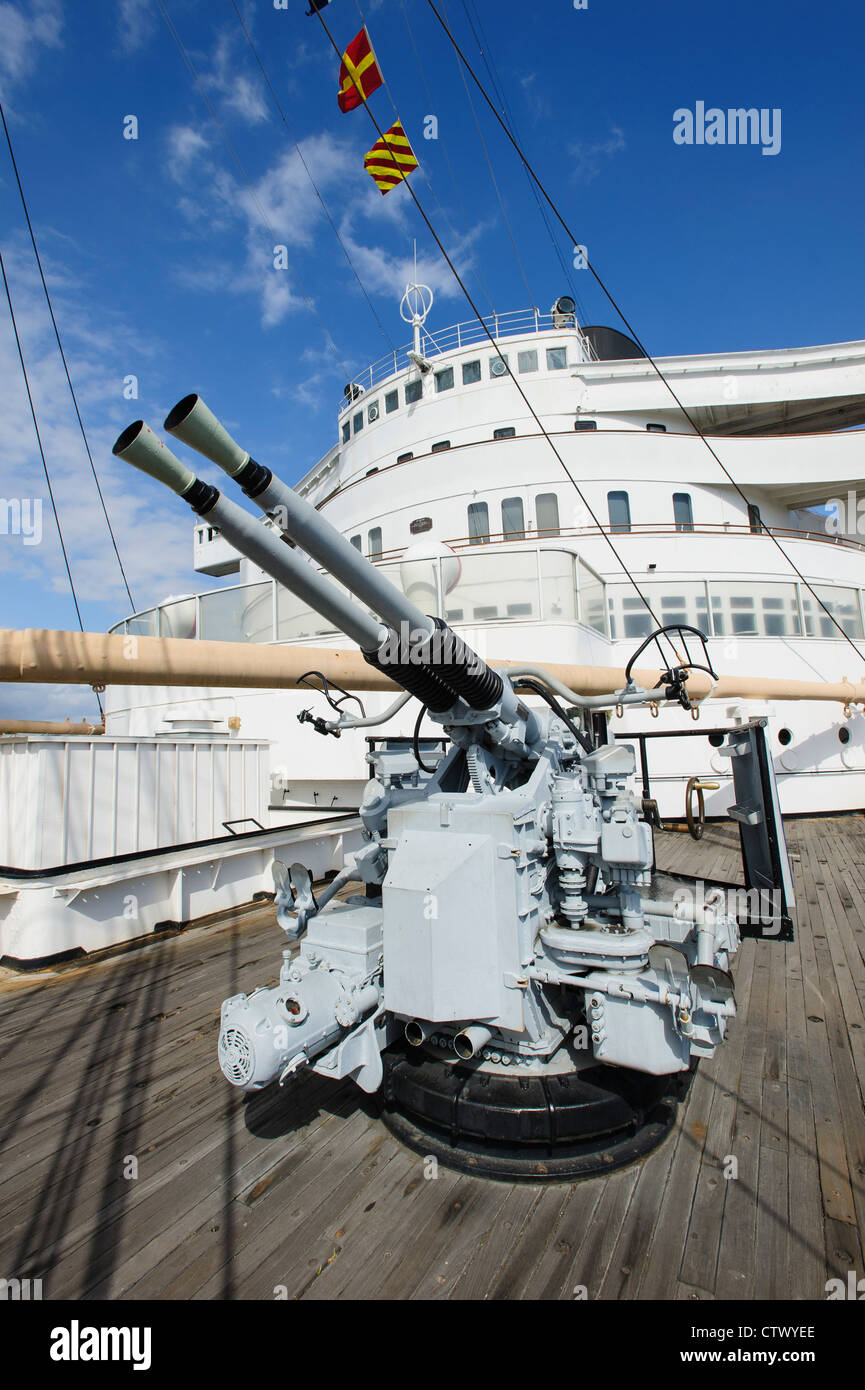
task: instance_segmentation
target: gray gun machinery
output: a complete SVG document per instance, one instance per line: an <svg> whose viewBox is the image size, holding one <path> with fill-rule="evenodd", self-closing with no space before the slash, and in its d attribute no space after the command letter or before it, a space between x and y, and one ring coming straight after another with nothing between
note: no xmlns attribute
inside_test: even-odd
<svg viewBox="0 0 865 1390"><path fill-rule="evenodd" d="M439 742L389 738L371 739L370 776L362 800L363 846L318 897L303 866L274 864L278 920L287 937L278 983L224 1000L217 1054L226 1079L247 1093L288 1080L302 1068L381 1094L384 1121L406 1144L455 1166L500 1177L576 1177L630 1162L660 1142L673 1122L678 1098L698 1058L712 1056L735 1009L729 963L740 941L740 922L724 894L706 894L701 883L654 873L652 830L632 789L636 762L631 746L592 737L593 710L676 699L687 707L687 666L671 662L658 689L644 690L631 681L608 697L579 697L537 667L492 669L440 618L422 613L311 506L237 445L198 396L184 397L165 420L165 429L221 467L270 520L267 525L189 471L140 420L119 437L113 452L171 487L243 554L333 623L405 692L382 715L367 719L344 712L311 721L320 733L382 724L414 696L443 731ZM756 727L748 724L726 736L744 823L786 863L771 774Z"/></svg>

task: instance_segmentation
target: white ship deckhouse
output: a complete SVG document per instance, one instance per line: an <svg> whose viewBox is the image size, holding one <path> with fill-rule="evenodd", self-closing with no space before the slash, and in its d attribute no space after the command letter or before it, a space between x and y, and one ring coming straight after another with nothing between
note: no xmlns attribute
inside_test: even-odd
<svg viewBox="0 0 865 1390"><path fill-rule="evenodd" d="M303 476L296 489L426 611L445 617L488 658L620 665L656 624L686 623L704 633L718 674L769 671L799 679L859 677L853 643L863 637L864 546L825 505L865 490L865 447L856 426L865 421L865 343L647 360L633 341L613 329L579 327L571 300L559 300L550 314L510 313L488 320L495 348L477 321L433 332L424 319L432 297L411 286L406 298L415 328L413 343L353 377L337 410L337 445ZM110 691L109 718L113 732L140 735L173 729L225 730L233 717L245 736L272 740L273 806L356 806L367 771L361 734L309 744L294 720L304 703L296 694L185 691L139 692L114 688ZM231 549L217 531L203 522L195 528L195 566L201 572L227 578L225 587L131 616L120 628L132 633L338 646L343 639L325 621ZM708 702L700 714L706 729L765 713L786 813L865 806L865 721L857 711L805 703ZM652 743L650 782L663 816L682 816L685 783L695 775L720 784L706 792L707 815L720 814L730 801L729 773L707 740L669 738ZM661 710L653 733L684 727L682 711ZM611 734L634 732L639 716L612 716ZM370 695L367 711L382 709L384 697Z"/></svg>

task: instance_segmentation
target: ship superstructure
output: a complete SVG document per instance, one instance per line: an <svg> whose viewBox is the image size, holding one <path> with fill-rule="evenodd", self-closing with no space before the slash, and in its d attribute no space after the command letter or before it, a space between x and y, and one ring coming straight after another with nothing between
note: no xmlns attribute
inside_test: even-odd
<svg viewBox="0 0 865 1390"><path fill-rule="evenodd" d="M487 657L621 665L655 624L616 557L619 553L662 623L688 623L706 632L717 671L769 670L795 678L858 678L855 653L793 572L789 556L851 639L863 638L863 542L837 528L837 514L811 510L865 487L865 452L859 426L865 419L865 343L661 359L655 368L622 333L579 325L571 300L559 300L550 312L500 315L488 322L498 352L476 321L432 334L424 321L431 297L410 286L404 301L415 321L413 342L348 382L337 415L338 443L300 479L297 489L422 608L445 618ZM138 691L113 688L107 709L111 730L131 735L240 728L245 736L272 740L272 805L334 808L356 806L367 770L361 735L311 744L298 736L298 694ZM217 530L203 522L194 529L195 568L235 582L131 616L117 631L226 640L340 644L334 629L231 549ZM766 713L785 812L865 806L865 721L859 713L809 705L709 704L702 717L724 725ZM704 742L664 740L652 750L652 784L663 815L682 815L684 783L698 774L721 782L706 798L707 814L720 814L729 802L729 771ZM744 502L673 399L667 380L748 500ZM654 731L682 726L679 714L660 711ZM618 735L635 727L627 712L612 722ZM515 387L515 377L542 424L541 430Z"/></svg>

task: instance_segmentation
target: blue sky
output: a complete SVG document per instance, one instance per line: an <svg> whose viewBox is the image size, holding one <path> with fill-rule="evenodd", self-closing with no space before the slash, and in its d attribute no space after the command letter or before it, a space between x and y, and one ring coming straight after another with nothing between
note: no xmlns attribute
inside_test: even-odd
<svg viewBox="0 0 865 1390"><path fill-rule="evenodd" d="M293 482L335 441L336 411L346 375L384 354L388 345L360 292L270 97L229 0L161 0L199 75L202 98L154 0L0 0L0 92L84 420L137 607L209 584L191 570L191 514L162 490L112 458L109 448L120 428L139 415L157 429L176 398L198 389L250 450ZM471 62L487 77L468 18L479 24L527 153L643 340L654 354L791 346L864 337L861 250L863 215L862 11L856 0L840 0L824 11L803 0L732 0L713 6L627 0L542 0L442 0ZM376 132L363 109L344 115L336 108L337 60L305 0L238 0L289 123L391 342L407 338L397 310L417 237L421 277L436 289L432 328L472 317L404 188L382 198L361 165ZM412 185L483 309L523 309L530 299L502 217L453 53L424 0L363 0L362 10L393 98L422 165ZM0 239L86 628L102 631L128 610L37 279L7 151L0 141ZM5 626L75 627L75 617L46 495L5 302L0 298L0 452L4 498L44 498L42 542L0 534L0 619ZM474 92L475 105L534 303L544 309L568 287L517 160ZM780 108L782 141L775 157L754 146L675 145L673 113L705 106ZM332 0L323 14L342 48L361 27L356 0ZM585 270L570 275L590 322L618 322ZM92 696L45 689L38 694L39 710L76 715L93 707ZM32 713L33 693L0 687L0 712ZM371 102L382 127L394 120L388 93L380 89ZM273 269L273 234L288 247L289 270ZM427 114L437 115L439 140L422 138ZM124 400L123 382L138 377L139 400ZM138 139L123 139L124 117L137 117ZM570 266L572 249L562 233L558 242ZM405 15L424 68L420 74Z"/></svg>

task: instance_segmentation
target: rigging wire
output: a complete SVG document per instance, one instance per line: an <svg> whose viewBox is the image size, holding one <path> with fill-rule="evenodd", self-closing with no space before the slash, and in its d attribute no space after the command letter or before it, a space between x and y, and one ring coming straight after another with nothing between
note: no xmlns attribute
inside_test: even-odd
<svg viewBox="0 0 865 1390"><path fill-rule="evenodd" d="M586 255L585 262L595 281L687 421L708 450L738 495L747 506L751 505L744 491L735 480L654 359L648 352L628 319ZM439 12L433 0L427 0L428 4L487 104L543 197L573 244L577 244L576 238L559 211L557 206L499 113L479 78L463 53L447 22ZM769 528L763 527L761 522L761 528L834 626L861 660L863 653L833 614Z"/></svg>
<svg viewBox="0 0 865 1390"><path fill-rule="evenodd" d="M462 0L465 15L477 43L478 49L505 117L514 136L519 139L516 122L502 83L474 0ZM547 211L527 170L523 168L528 186L531 192L566 283L575 301L579 318L583 322L587 321L586 311L574 284L570 269L553 231ZM469 4L475 17L473 22L469 9Z"/></svg>
<svg viewBox="0 0 865 1390"><path fill-rule="evenodd" d="M19 172L3 107L0 101L0 115L21 202L49 313L78 423L106 524L129 601L134 612L135 606L108 512L76 396L45 276Z"/></svg>
<svg viewBox="0 0 865 1390"><path fill-rule="evenodd" d="M415 57L425 91L431 108L435 104L411 25L405 0L399 0L409 38ZM471 224L459 187L446 143L439 134L439 140L448 170L455 197L466 226ZM473 272L490 308L490 313L495 314L495 307L486 281L479 266ZM459 238L451 220L442 206L442 212L454 238L458 243Z"/></svg>
<svg viewBox="0 0 865 1390"><path fill-rule="evenodd" d="M67 576L80 631L85 630L73 579L67 550L56 503L38 421L18 328L4 261L0 249L0 268L19 358L47 488L57 530ZM104 713L99 693L95 686L93 688L101 716L104 721Z"/></svg>
<svg viewBox="0 0 865 1390"><path fill-rule="evenodd" d="M376 310L353 262L347 247L334 221L310 170L301 148L288 123L287 118L239 8L236 0L230 0L251 51L260 70L284 126L294 146L305 172L365 300L375 321L391 352L396 352L395 347Z"/></svg>
<svg viewBox="0 0 865 1390"><path fill-rule="evenodd" d="M498 182L496 178L475 106L472 100L465 74L457 58L457 64L463 85L491 180L520 273L527 292L530 306L533 310L537 308L520 255Z"/></svg>
<svg viewBox="0 0 865 1390"><path fill-rule="evenodd" d="M410 196L497 356L503 363L527 409L552 450L560 465L620 566L658 628L661 623L614 543L611 536L606 532L561 455L553 440L528 398L517 378L510 373L506 360L491 330L478 309L468 289L441 241L428 215L421 204L408 179L401 178ZM317 17L335 53L341 57L340 51L321 11L316 9ZM384 134L368 102L364 102L364 106L379 136L383 140ZM391 155L395 168L399 168L396 159ZM385 141L385 149L390 149Z"/></svg>
<svg viewBox="0 0 865 1390"><path fill-rule="evenodd" d="M449 228L456 242L459 243L460 239L433 186L428 173L424 166L419 165L420 172L435 204ZM379 69L382 80L382 85L391 104L396 120L400 119L394 98L383 72ZM362 26L366 28L366 21L359 0L355 0L355 4ZM488 290L484 287L484 292L492 307Z"/></svg>
<svg viewBox="0 0 865 1390"><path fill-rule="evenodd" d="M200 96L230 156L236 165L259 214L262 223L275 243L277 235L266 214L256 193L251 180L208 95L197 70L168 12L163 0L155 0L158 9ZM346 377L350 377L350 372L329 330L319 314L314 302L306 292L298 272L294 269L294 277L308 310L316 320L328 345L333 352Z"/></svg>

